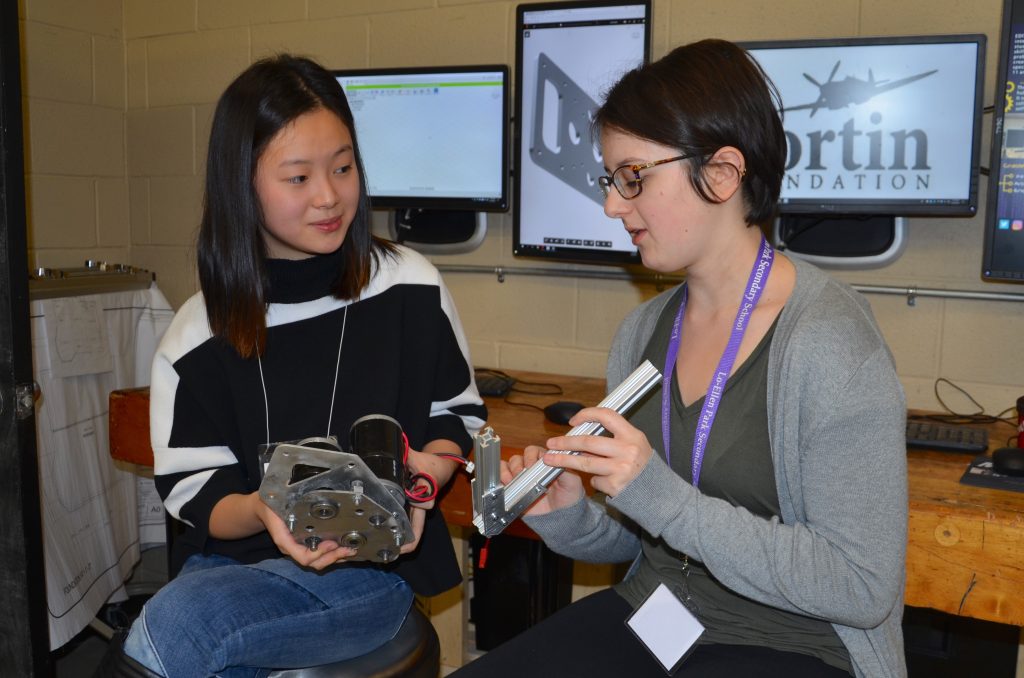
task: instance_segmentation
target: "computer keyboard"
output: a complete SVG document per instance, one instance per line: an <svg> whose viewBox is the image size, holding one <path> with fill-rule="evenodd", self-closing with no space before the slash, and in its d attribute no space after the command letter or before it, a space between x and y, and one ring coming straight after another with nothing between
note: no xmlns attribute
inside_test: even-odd
<svg viewBox="0 0 1024 678"><path fill-rule="evenodd" d="M475 370L475 379L479 393L483 396L504 396L516 382L515 378L509 376L503 373L487 370Z"/></svg>
<svg viewBox="0 0 1024 678"><path fill-rule="evenodd" d="M959 425L928 421L907 420L906 429L906 443L907 447L962 453L972 453L985 452L988 447L988 434L986 430Z"/></svg>

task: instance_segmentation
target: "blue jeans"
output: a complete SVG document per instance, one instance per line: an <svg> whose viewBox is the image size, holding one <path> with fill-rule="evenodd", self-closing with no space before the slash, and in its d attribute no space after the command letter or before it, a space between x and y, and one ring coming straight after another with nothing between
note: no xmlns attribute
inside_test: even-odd
<svg viewBox="0 0 1024 678"><path fill-rule="evenodd" d="M394 637L409 610L414 595L401 576L372 567L345 564L322 573L304 569L288 558L271 559L249 566L226 557L194 555L187 560L180 573L147 602L126 639L124 653L166 678L192 678L211 676L226 678L253 678L266 675L271 669L317 666L365 654Z"/></svg>

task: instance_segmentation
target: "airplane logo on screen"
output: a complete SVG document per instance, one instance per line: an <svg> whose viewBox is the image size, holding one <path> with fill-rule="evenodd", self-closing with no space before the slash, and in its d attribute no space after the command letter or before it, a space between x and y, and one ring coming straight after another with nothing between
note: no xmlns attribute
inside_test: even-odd
<svg viewBox="0 0 1024 678"><path fill-rule="evenodd" d="M836 110L857 104L861 104L882 93L898 88L936 73L937 69L891 82L884 80L876 81L871 70L867 81L854 77L848 76L838 81L834 79L841 62L837 61L825 83L820 83L807 73L803 74L806 79L819 88L819 96L816 102L783 108L785 112L810 109L810 118L821 108Z"/></svg>

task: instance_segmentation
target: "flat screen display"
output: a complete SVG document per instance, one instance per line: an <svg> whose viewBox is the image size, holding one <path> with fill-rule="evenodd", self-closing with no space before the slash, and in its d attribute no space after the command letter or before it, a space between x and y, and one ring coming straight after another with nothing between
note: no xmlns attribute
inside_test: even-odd
<svg viewBox="0 0 1024 678"><path fill-rule="evenodd" d="M647 61L650 43L651 4L647 2L567 2L518 5L516 30L517 50L516 65L514 229L513 254L597 263L629 263L640 259L620 221L608 218L603 211L603 197L596 179L605 173L597 139L591 137L590 122L606 91L626 72Z"/></svg>
<svg viewBox="0 0 1024 678"><path fill-rule="evenodd" d="M955 35L793 41L743 44L777 87L781 97L788 152L779 206L780 213L896 215L975 215L978 201L977 185L985 39L983 35Z"/></svg>
<svg viewBox="0 0 1024 678"><path fill-rule="evenodd" d="M447 67L349 70L333 71L352 108L371 201L375 208L425 208L503 211L508 208L508 66L502 65Z"/></svg>
<svg viewBox="0 0 1024 678"><path fill-rule="evenodd" d="M1000 50L997 57L997 96L994 108L992 142L982 270L982 277L987 280L1020 282L1024 281L1024 0L1007 0L1004 5Z"/></svg>

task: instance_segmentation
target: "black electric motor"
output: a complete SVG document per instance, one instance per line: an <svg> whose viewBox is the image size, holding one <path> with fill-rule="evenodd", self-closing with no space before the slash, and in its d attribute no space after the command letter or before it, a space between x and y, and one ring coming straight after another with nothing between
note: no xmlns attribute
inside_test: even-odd
<svg viewBox="0 0 1024 678"><path fill-rule="evenodd" d="M405 453L406 445L402 429L397 421L385 415L373 414L362 417L353 423L349 433L350 451L360 457L374 474L388 489L397 498L404 503L404 490L407 480L405 461Z"/></svg>

